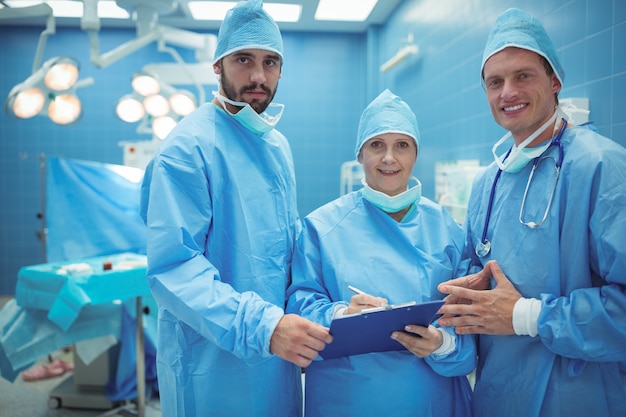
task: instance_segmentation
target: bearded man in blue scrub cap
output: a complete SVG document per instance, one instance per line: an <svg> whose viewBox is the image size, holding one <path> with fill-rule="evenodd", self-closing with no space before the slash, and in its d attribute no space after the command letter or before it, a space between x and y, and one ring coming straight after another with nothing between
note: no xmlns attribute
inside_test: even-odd
<svg viewBox="0 0 626 417"><path fill-rule="evenodd" d="M494 119L511 133L514 143L507 156L495 150L506 138L494 146L495 161L474 182L467 215L467 244L473 253L472 264L478 273L440 285L440 290L451 295L440 324L454 325L458 334L479 333L479 358L474 398L474 415L482 417L522 416L527 417L611 417L626 416L626 396L619 367L626 356L626 149L585 126L572 126L559 108L557 96L565 76L554 46L540 22L526 12L511 8L498 18L489 36L484 53L481 74Z"/></svg>
<svg viewBox="0 0 626 417"><path fill-rule="evenodd" d="M283 45L279 29L258 0L238 3L227 15L219 31L214 69L221 81L212 103L206 103L179 123L166 139L146 170L142 191L142 213L147 225L148 280L159 309L159 334L157 352L158 379L163 416L260 416L302 416L301 367L306 367L331 338L326 328L293 314L287 316L284 311L294 239L301 227L296 205L295 175L291 152L286 138L274 128L282 110L267 114L281 75Z"/></svg>
<svg viewBox="0 0 626 417"><path fill-rule="evenodd" d="M303 230L297 241L292 268L293 282L289 289L288 312L295 312L327 327L334 318L389 303L398 304L410 301L424 302L443 298L436 288L443 281L466 274L467 262L463 260L463 231L446 210L421 195L421 183L411 174L418 155L419 132L416 118L407 103L386 89L363 112L358 129L356 155L364 170L363 187L317 209L305 218ZM306 370L305 413L306 417L355 416L433 417L470 416L470 387L466 376L475 368L476 356L474 335L457 336L452 328L412 325L404 331L388 335L404 346L407 350L357 355L313 362ZM354 294L348 289L351 284L367 294Z"/></svg>

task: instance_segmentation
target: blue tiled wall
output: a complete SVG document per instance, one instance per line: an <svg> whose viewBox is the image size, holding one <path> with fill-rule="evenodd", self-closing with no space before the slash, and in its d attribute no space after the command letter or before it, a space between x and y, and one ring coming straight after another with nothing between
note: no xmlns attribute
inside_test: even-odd
<svg viewBox="0 0 626 417"><path fill-rule="evenodd" d="M405 0L385 25L373 28L363 34L284 33L286 61L276 100L287 105L279 128L290 140L295 160L301 216L339 194L339 169L342 162L352 159L358 120L363 107L384 88L389 88L407 101L418 116L422 138L416 174L422 181L424 196L434 198L434 166L436 161L460 159L479 159L484 163L489 163L491 145L505 132L493 122L479 80L479 69L483 46L492 23L499 14L509 7L522 7L540 18L553 38L566 70L566 78L561 97L589 97L591 117L603 134L626 146L626 1L616 0ZM94 77L95 85L78 90L84 106L84 117L76 126L60 127L41 117L28 120L11 120L3 112L0 117L0 294L13 294L17 272L20 266L42 262L42 246L36 235L41 226L36 214L41 212L39 156L43 154L122 164L122 151L118 143L125 140L150 139L135 134L136 125L125 124L115 118L113 109L118 98L130 91L130 75L147 63L172 60L150 45L103 69L95 68L89 61L88 36L80 30L60 27L47 43L44 58L70 54L81 62L81 78ZM0 32L3 41L0 51L4 67L0 83L0 98L4 100L12 86L24 80L31 70L38 37L43 27L21 28L2 26ZM410 32L421 52L382 75L377 67L394 54ZM101 52L105 52L136 36L134 30L106 29L100 33ZM192 61L189 51L180 50L183 58Z"/></svg>
<svg viewBox="0 0 626 417"><path fill-rule="evenodd" d="M103 69L96 68L90 63L88 37L78 29L57 28L57 33L49 38L45 49L44 60L58 55L71 55L81 62L80 78L93 77L96 84L77 90L83 103L84 115L80 122L70 127L57 126L44 117L15 121L2 112L0 121L0 295L13 294L19 267L43 262L43 247L37 236L42 224L36 215L42 212L39 162L41 154L117 164L123 164L123 154L118 142L151 138L136 134L136 124L125 124L114 116L114 106L118 99L131 91L130 76L149 62L172 62L170 55L159 53L154 45L149 45ZM357 123L365 96L366 75L365 66L365 34L296 34L284 33L285 61L275 101L286 105L279 128L290 140L295 161L299 195L299 207L301 216L339 195L339 171L341 163L352 158ZM0 97L4 100L13 86L21 82L31 73L38 37L43 28L0 27L3 43L0 52L5 67L0 82ZM135 37L135 30L107 29L100 32L100 54L105 53ZM191 51L179 50L184 59L192 63ZM207 87L205 93L210 100L212 87Z"/></svg>
<svg viewBox="0 0 626 417"><path fill-rule="evenodd" d="M490 29L497 16L510 7L525 9L541 20L554 41L566 73L564 85L560 97L588 97L590 102L590 116L602 134L626 146L626 1L615 0L405 0L379 32L378 66L392 56L410 32L420 49L418 56L411 57L390 71L370 80L377 90L388 88L400 95L409 103L417 115L422 137L419 161L415 170L424 185L423 191L426 196L434 197L434 166L436 161L462 159L479 159L484 164L491 162L491 145L505 133L492 119L480 82L479 73L483 47Z"/></svg>
<svg viewBox="0 0 626 417"><path fill-rule="evenodd" d="M339 195L339 175L341 163L354 158L353 153L358 121L366 95L364 89L366 84L365 57L365 35L313 34L284 34L286 60L276 99L287 107L278 127L290 141L296 168L299 210L302 216Z"/></svg>

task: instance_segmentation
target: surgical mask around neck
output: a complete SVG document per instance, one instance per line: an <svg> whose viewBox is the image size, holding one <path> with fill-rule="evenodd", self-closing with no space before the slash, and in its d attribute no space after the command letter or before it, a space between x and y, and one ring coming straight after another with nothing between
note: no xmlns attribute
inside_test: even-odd
<svg viewBox="0 0 626 417"><path fill-rule="evenodd" d="M561 112L558 108L551 118L542 125L518 146L513 145L508 155L499 157L496 152L497 148L507 140L512 135L510 131L494 144L492 148L492 152L495 161L501 170L505 172L514 173L518 172L528 164L531 160L540 155L550 145L550 140L543 145L536 148L526 149L529 144L548 128L550 124L554 123Z"/></svg>
<svg viewBox="0 0 626 417"><path fill-rule="evenodd" d="M361 190L363 198L364 198L379 208L388 213L394 213L399 211L418 201L421 197L421 192L422 186L420 181L415 177L411 177L410 180L416 183L405 191L395 196L390 196L382 192L373 189L369 186L364 178L360 179L364 187Z"/></svg>
<svg viewBox="0 0 626 417"><path fill-rule="evenodd" d="M518 172L522 169L531 161L542 154L550 145L551 141L547 140L540 146L532 148L520 148L515 145L514 144L509 156L505 162L509 160L512 156L513 158L506 166L505 172L514 173Z"/></svg>
<svg viewBox="0 0 626 417"><path fill-rule="evenodd" d="M281 118L284 108L284 104L276 104L272 103L267 107L277 108L278 112L276 115L272 116L265 112L259 114L251 107L249 103L233 101L223 96L216 91L213 91L213 95L221 104L223 109L234 118L243 126L248 130L255 134L260 136L268 132L273 129ZM239 107L243 107L236 113L231 113L227 108L226 103Z"/></svg>

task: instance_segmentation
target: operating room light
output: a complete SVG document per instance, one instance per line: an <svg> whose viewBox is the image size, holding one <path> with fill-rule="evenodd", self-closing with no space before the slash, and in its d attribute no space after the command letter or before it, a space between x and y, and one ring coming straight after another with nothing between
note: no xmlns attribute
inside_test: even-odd
<svg viewBox="0 0 626 417"><path fill-rule="evenodd" d="M179 91L171 96L169 100L170 105L172 109L175 113L180 115L185 116L191 113L196 107L195 100L193 96L188 92L184 91Z"/></svg>
<svg viewBox="0 0 626 417"><path fill-rule="evenodd" d="M56 62L46 73L44 79L45 85L50 89L56 91L61 91L66 90L73 86L78 79L78 74L79 72L77 64L69 60L69 58L59 58Z"/></svg>
<svg viewBox="0 0 626 417"><path fill-rule="evenodd" d="M123 97L117 102L116 113L121 120L130 123L142 121L137 130L141 133L152 133L157 139L164 139L181 118L187 115L197 108L197 102L195 96L187 90L177 89L165 82L155 75L145 70L134 75L131 84L134 92Z"/></svg>
<svg viewBox="0 0 626 417"><path fill-rule="evenodd" d="M137 122L143 118L145 114L143 103L132 95L126 95L120 99L116 107L116 113L120 119L128 123L133 123Z"/></svg>
<svg viewBox="0 0 626 417"><path fill-rule="evenodd" d="M24 119L33 117L41 111L44 105L45 99L43 93L39 88L31 87L19 92L15 97L13 102L12 109L16 117Z"/></svg>
<svg viewBox="0 0 626 417"><path fill-rule="evenodd" d="M13 87L5 103L5 110L9 116L14 116L21 119L25 119L40 115L47 115L53 122L63 125L72 123L78 119L83 111L80 101L75 94L76 89L88 83L92 83L93 79L87 79L79 84L78 77L79 70L77 61L69 57L56 57L47 61L36 71L23 82Z"/></svg>
<svg viewBox="0 0 626 417"><path fill-rule="evenodd" d="M75 95L69 94L64 94L56 97L50 104L48 108L48 115L53 122L62 125L70 124L78 118L81 113L82 109L81 103Z"/></svg>
<svg viewBox="0 0 626 417"><path fill-rule="evenodd" d="M143 102L146 112L150 115L154 117L158 117L166 115L170 110L169 102L166 98L161 95L156 94L146 97Z"/></svg>
<svg viewBox="0 0 626 417"><path fill-rule="evenodd" d="M133 90L137 93L143 96L147 96L159 93L160 87L159 83L155 77L149 74L139 73L134 76L131 83Z"/></svg>
<svg viewBox="0 0 626 417"><path fill-rule="evenodd" d="M153 132L156 137L161 140L165 139L165 138L170 131L176 126L177 122L173 117L167 116L160 116L162 117L155 118L152 122L152 126Z"/></svg>

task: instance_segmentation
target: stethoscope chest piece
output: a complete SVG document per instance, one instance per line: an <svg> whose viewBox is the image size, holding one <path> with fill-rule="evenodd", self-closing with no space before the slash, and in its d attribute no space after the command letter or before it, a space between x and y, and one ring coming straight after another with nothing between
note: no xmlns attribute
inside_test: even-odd
<svg viewBox="0 0 626 417"><path fill-rule="evenodd" d="M477 244L475 248L475 252L478 257L485 257L490 251L491 246L490 241L485 239L484 241Z"/></svg>

